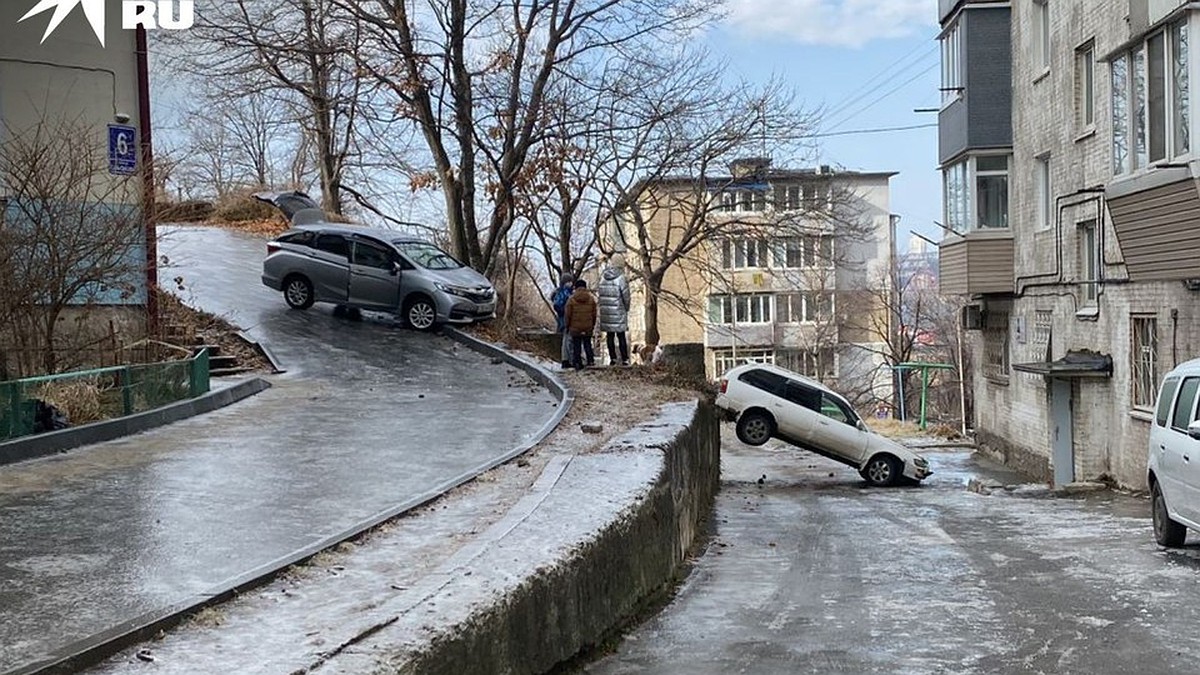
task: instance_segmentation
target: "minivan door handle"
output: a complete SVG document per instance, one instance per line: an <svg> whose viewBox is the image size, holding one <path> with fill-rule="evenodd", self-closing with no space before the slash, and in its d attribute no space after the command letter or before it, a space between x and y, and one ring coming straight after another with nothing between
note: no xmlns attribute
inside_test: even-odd
<svg viewBox="0 0 1200 675"><path fill-rule="evenodd" d="M1186 454L1182 456L1183 461L1186 462L1190 462L1190 457Z"/></svg>

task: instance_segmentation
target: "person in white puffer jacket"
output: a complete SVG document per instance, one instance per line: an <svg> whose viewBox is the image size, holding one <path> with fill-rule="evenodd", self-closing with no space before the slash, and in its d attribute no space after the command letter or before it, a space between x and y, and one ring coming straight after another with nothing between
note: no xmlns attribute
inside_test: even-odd
<svg viewBox="0 0 1200 675"><path fill-rule="evenodd" d="M602 274L597 289L599 304L599 329L605 332L610 364L629 365L629 353L627 337L628 325L628 314L630 307L630 288L623 271L624 261L620 254L615 254Z"/></svg>

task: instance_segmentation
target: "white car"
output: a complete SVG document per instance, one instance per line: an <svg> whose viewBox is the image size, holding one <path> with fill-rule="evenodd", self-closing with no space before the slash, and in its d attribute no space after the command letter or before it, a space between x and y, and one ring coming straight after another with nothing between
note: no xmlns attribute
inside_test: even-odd
<svg viewBox="0 0 1200 675"><path fill-rule="evenodd" d="M773 437L856 468L867 482L875 486L892 486L905 480L919 481L931 475L927 460L904 446L870 431L844 398L818 382L777 366L765 364L747 364L730 369L721 380L716 405L737 422L737 437L744 443L755 446L762 445Z"/></svg>
<svg viewBox="0 0 1200 675"><path fill-rule="evenodd" d="M1159 391L1154 421L1150 427L1147 482L1151 492L1153 529L1157 542L1164 547L1183 546L1187 529L1200 530L1200 423L1197 419L1197 401L1200 390L1200 358L1179 365L1165 376Z"/></svg>

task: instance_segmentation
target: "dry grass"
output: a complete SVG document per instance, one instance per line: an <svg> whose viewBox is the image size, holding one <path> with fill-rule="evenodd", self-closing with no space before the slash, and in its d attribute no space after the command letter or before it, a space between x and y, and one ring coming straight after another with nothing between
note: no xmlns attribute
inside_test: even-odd
<svg viewBox="0 0 1200 675"><path fill-rule="evenodd" d="M101 386L98 380L89 377L49 382L42 385L34 392L34 397L58 408L65 413L73 426L104 420L110 417L104 404L105 387Z"/></svg>
<svg viewBox="0 0 1200 675"><path fill-rule="evenodd" d="M213 628L222 626L227 621L224 613L219 607L206 607L190 617L188 623L193 626L208 628Z"/></svg>
<svg viewBox="0 0 1200 675"><path fill-rule="evenodd" d="M902 421L890 418L884 419L876 419L868 420L867 423L871 430L886 437L894 438L918 437L928 435L921 430L918 424L907 421Z"/></svg>

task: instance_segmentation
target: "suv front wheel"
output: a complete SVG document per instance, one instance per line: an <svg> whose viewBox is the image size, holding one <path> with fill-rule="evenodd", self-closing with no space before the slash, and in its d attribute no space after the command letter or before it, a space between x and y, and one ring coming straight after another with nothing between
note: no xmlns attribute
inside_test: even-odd
<svg viewBox="0 0 1200 675"><path fill-rule="evenodd" d="M737 422L736 433L739 440L746 445L755 446L760 446L766 443L775 433L775 423L770 414L760 410L752 410L743 414Z"/></svg>
<svg viewBox="0 0 1200 675"><path fill-rule="evenodd" d="M871 485L877 487L886 487L898 484L902 477L902 466L900 461L892 455L880 454L871 458L861 472L862 477Z"/></svg>

